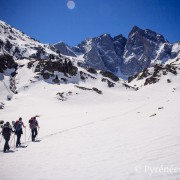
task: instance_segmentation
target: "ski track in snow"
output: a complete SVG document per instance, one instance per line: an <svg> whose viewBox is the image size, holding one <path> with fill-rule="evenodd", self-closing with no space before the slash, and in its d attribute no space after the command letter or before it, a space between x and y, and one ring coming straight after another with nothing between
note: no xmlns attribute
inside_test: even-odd
<svg viewBox="0 0 180 180"><path fill-rule="evenodd" d="M179 153L180 151L180 125L179 121L180 113L176 108L180 106L179 95L179 85L172 84L172 87L164 87L165 91L157 91L157 86L152 86L148 91L147 89L136 92L120 90L119 93L116 89L107 91L101 87L105 95L101 96L91 93L83 92L75 88L76 91L81 92L78 96L71 96L67 102L60 102L54 99L52 95L60 90L47 87L40 89L38 84L34 86L23 93L15 96L14 100L7 103L3 113L0 112L3 119L10 119L18 116L17 112L21 112L26 126L27 122L24 118L39 111L41 116L38 118L40 125L40 129L38 138L43 140L38 143L34 143L29 140L30 136L27 128L26 132L27 148L20 148L14 153L0 154L0 166L1 168L0 179L5 180L14 180L18 179L29 180L54 180L58 179L67 180L71 179L80 180L120 180L178 180L180 173L152 173L150 171L145 172L145 167L149 167L153 168L160 167L180 167ZM13 149L13 135L10 142ZM172 93L173 87L176 87L176 91ZM0 146L2 150L4 139ZM85 106L84 100L89 103ZM156 116L150 117L154 112ZM163 107L160 111L157 107ZM24 136L22 136L22 142L24 142ZM20 169L21 173L17 173ZM48 98L45 101L44 97Z"/></svg>
<svg viewBox="0 0 180 180"><path fill-rule="evenodd" d="M8 69L4 74L0 74L1 81L0 82L0 104L2 104L4 109L0 109L0 119L11 122L21 116L27 128L22 136L21 140L22 144L27 144L28 148L15 148L15 141L16 136L12 135L9 143L15 153L2 153L4 143L4 139L0 139L0 180L111 180L180 180L180 115L179 109L180 105L179 67L177 75L168 72L166 76L161 74L159 83L151 85L143 86L146 78L139 80L135 79L129 84L133 87L144 87L136 92L132 90L126 90L119 81L114 88L108 88L106 83L101 82L103 77L99 74L93 76L98 79L94 80L86 79L86 82L81 81L78 76L72 77L68 76L68 84L54 85L51 78L45 82L41 79L35 79L35 70L38 62L35 61L31 69L27 68L29 60L25 58L17 61L20 66L15 77L18 94L12 94L9 87L11 70ZM14 46L18 47L23 57L30 57L30 55L35 54L38 46L46 52L43 58L47 58L48 54L56 54L49 45L45 45L35 41L21 32L0 21L2 34L1 37L4 43L7 39ZM39 143L30 142L31 133L28 127L28 122L29 118L37 114L41 115L38 119L40 126L37 139L42 139ZM74 87L75 83L81 86L92 89L93 86L103 91L103 95L98 95L94 92L83 91ZM57 93L64 93L66 102L59 101L57 98ZM89 52L93 46L90 38L84 47ZM83 55L80 55L76 58L71 58L75 63L84 61ZM180 47L177 42L172 48L172 53L178 53ZM162 171L166 168L174 169L173 168L179 169L179 171L172 172ZM13 95L11 102L6 100L8 95ZM85 72L90 75L85 69L78 67L80 71ZM178 67L178 61L172 58L172 62L176 62ZM149 72L153 73L154 68L152 67ZM64 77L60 72L59 78ZM9 53L3 48L3 52ZM10 53L14 55L12 49ZM167 80L172 83L167 84ZM168 60L167 64L172 63ZM67 94L71 91L72 95ZM119 71L120 78L122 76Z"/></svg>
<svg viewBox="0 0 180 180"><path fill-rule="evenodd" d="M41 139L45 139L52 136L60 134L66 132L73 130L74 130L85 127L91 125L96 124L94 123L99 123L103 121L111 120L118 117L121 117L133 111L137 110L146 105L150 104L151 103L146 103L142 105L137 107L138 108L134 108L128 111L121 114L110 116L105 118L101 120L95 121L88 123L83 124L78 126L73 127L68 129L62 130L59 131L45 136L41 137ZM163 97L157 100L154 101L156 101L166 98L166 96ZM30 142L29 140L28 142Z"/></svg>

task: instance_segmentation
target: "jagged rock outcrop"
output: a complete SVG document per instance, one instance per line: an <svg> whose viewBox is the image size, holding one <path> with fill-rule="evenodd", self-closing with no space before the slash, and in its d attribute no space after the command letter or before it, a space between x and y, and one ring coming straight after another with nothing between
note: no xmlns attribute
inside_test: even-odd
<svg viewBox="0 0 180 180"><path fill-rule="evenodd" d="M144 71L140 73L135 74L134 76L130 76L128 79L128 83L130 83L131 84L134 80L134 82L141 81L142 81L142 87L143 85L145 86L151 84L157 83L160 79L161 81L161 77L170 74L170 77L176 76L177 75L179 70L180 70L180 58L178 58L171 61L171 60L169 61L165 64L156 64L153 66L149 68L144 69ZM167 78L167 83L171 83L171 80Z"/></svg>
<svg viewBox="0 0 180 180"><path fill-rule="evenodd" d="M101 78L103 79L100 81L104 82L107 82L108 87L110 87L110 88L115 86L116 84L112 82L105 78Z"/></svg>
<svg viewBox="0 0 180 180"><path fill-rule="evenodd" d="M14 60L13 57L7 54L3 55L1 53L0 58L0 73L3 73L5 70L10 69L14 69L12 68L16 69L18 65L17 64Z"/></svg>
<svg viewBox="0 0 180 180"><path fill-rule="evenodd" d="M90 39L85 41L78 45L78 46L84 53L85 63L89 64L87 65L96 69L105 70L109 70L113 72L117 72L121 63L122 59L123 52L126 40L122 35L113 38L108 34L104 34L99 37Z"/></svg>
<svg viewBox="0 0 180 180"><path fill-rule="evenodd" d="M113 39L113 42L115 51L119 58L120 63L120 67L123 60L123 56L124 50L127 40L123 35L117 35L119 36L115 36Z"/></svg>
<svg viewBox="0 0 180 180"><path fill-rule="evenodd" d="M66 45L64 42L61 42L54 44L54 47L58 50L59 50L60 53L64 55L75 57L76 57L75 53L73 51L70 46Z"/></svg>
<svg viewBox="0 0 180 180"><path fill-rule="evenodd" d="M131 76L137 73L142 71L146 68L152 65L157 64L164 63L170 59L180 56L180 43L171 44L160 34L155 32L148 29L143 30L136 26L135 25L129 34L128 39L127 39L121 35L119 35L113 38L108 34L104 34L98 37L90 38L86 40L81 42L80 44L75 47L71 48L63 43L61 50L65 55L70 55L67 49L73 52L76 56L80 55L84 57L84 62L81 62L81 67L91 67L99 70L110 71L116 73L119 69L123 75Z"/></svg>
<svg viewBox="0 0 180 180"><path fill-rule="evenodd" d="M54 45L42 44L36 40L26 35L22 32L14 28L2 21L0 21L0 55L8 54L14 58L15 60L24 58L49 61L58 61L66 57L62 55L71 56L72 62L76 62L79 66L90 70L90 71L95 73L99 70L108 71L113 73L118 74L120 70L123 75L131 76L137 73L141 72L145 69L155 64L159 64L164 63L170 59L180 57L180 42L172 44L167 41L163 36L153 31L147 29L143 30L135 26L131 31L127 39L121 35L116 36L112 37L108 34L104 34L98 37L88 39L83 41L75 47L71 47L62 42ZM69 74L74 74L74 72L69 71Z"/></svg>
<svg viewBox="0 0 180 180"><path fill-rule="evenodd" d="M86 40L81 42L80 44L75 47L72 47L70 51L71 52L73 51L76 55L80 55L79 54L83 55L84 59L85 67L87 64L87 66L95 69L104 70L108 70L113 72L117 72L122 61L123 53L126 41L126 38L121 35L117 36L113 38L108 34L104 34L102 35L94 38L90 38ZM65 55L69 55L69 51L66 50L70 47L64 44L61 44L61 48L56 48ZM57 47L56 43L54 46Z"/></svg>
<svg viewBox="0 0 180 180"><path fill-rule="evenodd" d="M153 61L157 61L164 62L171 58L171 54L172 44L171 44L166 40L165 40L163 36L153 31L147 29L143 30L135 26L131 31L128 37L128 38L124 51L123 61L121 65L121 71L123 74L130 75L143 71L146 68L150 66Z"/></svg>
<svg viewBox="0 0 180 180"><path fill-rule="evenodd" d="M75 76L78 72L78 68L70 63L70 61L67 62L67 60L63 61L62 59L59 60L55 60L57 61L51 60L46 60L42 61L40 60L30 61L28 64L28 68L32 68L33 65L35 67L33 72L40 73L43 77L45 79L49 79L51 77L55 77L52 82L59 83L59 80L55 73L59 72L64 73L65 76Z"/></svg>
<svg viewBox="0 0 180 180"><path fill-rule="evenodd" d="M116 82L120 80L119 79L117 76L110 72L106 71L101 71L100 74L101 74L105 77L110 78L112 80Z"/></svg>
<svg viewBox="0 0 180 180"><path fill-rule="evenodd" d="M76 85L74 86L82 90L94 91L99 94L102 94L102 91L94 87L92 88L88 88Z"/></svg>

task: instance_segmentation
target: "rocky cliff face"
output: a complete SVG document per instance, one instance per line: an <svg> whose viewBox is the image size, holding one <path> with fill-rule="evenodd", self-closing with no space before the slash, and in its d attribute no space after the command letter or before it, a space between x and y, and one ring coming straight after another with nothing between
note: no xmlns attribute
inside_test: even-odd
<svg viewBox="0 0 180 180"><path fill-rule="evenodd" d="M120 67L123 61L123 56L124 50L127 40L124 36L123 38L123 35L117 35L119 36L115 36L113 39L113 42L116 54L117 54L120 60Z"/></svg>
<svg viewBox="0 0 180 180"><path fill-rule="evenodd" d="M180 43L171 44L161 35L149 30L142 30L135 26L130 33L127 39L121 35L112 38L109 34L103 34L102 36L88 39L82 42L77 47L70 47L64 43L59 43L53 46L51 45L42 44L36 40L26 35L20 31L14 28L2 21L0 21L0 87L6 89L6 94L17 94L19 89L26 88L32 84L42 80L50 84L57 84L57 85L70 83L75 84L89 80L97 81L97 84L104 84L110 88L117 86L119 86L136 90L140 87L158 82L167 75L167 83L171 82L171 76L175 77L179 74L180 66L179 62L180 56ZM129 79L129 83L119 78L119 76L114 75L114 72L120 71L127 75L132 75ZM91 91L92 90L102 95L102 92L96 88L98 87L88 88L78 86L78 88ZM19 86L19 80L23 79L22 86Z"/></svg>
<svg viewBox="0 0 180 180"><path fill-rule="evenodd" d="M124 75L130 76L142 71L146 68L158 63L159 64L163 63L170 59L178 56L180 47L179 43L172 44L167 41L163 36L155 32L148 29L144 30L141 29L136 26L134 26L129 34L127 39L121 35L112 38L109 34L105 34L99 37L93 38L88 39L82 42L78 46L70 48L77 56L80 55L84 57L84 64L90 67L97 69L104 70L108 70L115 73L120 70ZM59 49L62 54L69 55L63 49Z"/></svg>
<svg viewBox="0 0 180 180"><path fill-rule="evenodd" d="M53 46L44 44L42 44L36 40L26 35L20 31L14 28L2 21L0 21L0 87L7 90L6 94L12 95L19 93L19 89L28 88L31 84L42 80L47 83L52 84L57 84L57 85L70 83L77 84L82 81L85 82L89 79L97 80L99 82L103 84L107 84L108 87L113 87L117 85L122 87L126 86L120 82L118 77L111 72L103 71L96 71L96 69L86 67L86 68L79 67L77 62L78 50L80 54L84 53L84 57L87 57L85 64L90 63L88 66L93 65L91 61L89 62L91 55L93 59L97 56L101 62L99 68L103 66L105 71L112 64L106 58L106 53L114 58L110 60L113 61L115 57L117 59L116 66L112 65L112 69L118 65L118 59L112 42L113 40L109 35L105 35L99 38L94 38L88 41L85 41L75 48L71 48L64 43L59 43ZM90 89L86 88L84 89L92 90L100 94L102 93L95 87ZM21 84L24 86L19 86L19 81L25 81ZM113 52L107 52L109 48ZM116 39L117 43L121 37ZM60 52L57 48L61 49L61 54ZM68 57L62 55L64 54L68 56ZM99 44L98 48L95 47ZM17 84L16 79L18 82Z"/></svg>
<svg viewBox="0 0 180 180"><path fill-rule="evenodd" d="M122 60L122 56L126 40L127 39L122 36L123 35L113 38L108 34L104 34L99 37L89 39L84 41L77 46L81 51L84 55L84 58L85 62L87 65L96 69L107 70L109 70L113 72L117 72Z"/></svg>
<svg viewBox="0 0 180 180"><path fill-rule="evenodd" d="M130 75L140 72L144 70L144 68L149 67L152 63L157 61L164 62L171 58L171 56L172 44L165 40L163 36L152 31L147 29L143 30L135 26L130 33L124 50L123 61L121 67L121 72L124 74Z"/></svg>
<svg viewBox="0 0 180 180"><path fill-rule="evenodd" d="M60 53L61 51L61 54L69 56L76 57L75 53L72 51L71 47L70 47L63 42L58 42L60 43L54 44L54 46Z"/></svg>
<svg viewBox="0 0 180 180"><path fill-rule="evenodd" d="M54 45L43 44L32 38L26 35L22 32L14 28L2 21L0 21L0 56L7 55L13 56L13 60L25 58L43 60L50 59L59 60L63 55L68 56L74 59L74 61L81 61L81 66L97 69L97 70L110 71L114 73L120 72L125 75L130 76L143 71L146 68L151 66L155 64L162 64L169 60L180 56L180 42L172 44L167 41L163 36L153 31L147 29L143 30L135 26L131 31L127 39L121 35L114 37L108 34L104 34L98 37L90 38L81 42L81 43L74 47L71 47L62 42Z"/></svg>
<svg viewBox="0 0 180 180"><path fill-rule="evenodd" d="M83 41L75 47L72 47L70 51L67 51L70 47L68 46L65 47L59 44L58 43L58 48L57 48L57 44L53 45L61 52L59 53L70 56L70 52L77 55L76 56L80 55L83 56L84 60L84 64L88 66L96 69L105 70L109 70L113 72L117 72L122 61L123 53L126 41L126 38L121 35L117 36L113 38L108 34L104 34L99 37L91 38L88 39Z"/></svg>
<svg viewBox="0 0 180 180"><path fill-rule="evenodd" d="M13 57L7 54L5 55L0 55L0 73L4 73L4 71L6 71L8 69L16 69L18 65L17 64L14 60Z"/></svg>

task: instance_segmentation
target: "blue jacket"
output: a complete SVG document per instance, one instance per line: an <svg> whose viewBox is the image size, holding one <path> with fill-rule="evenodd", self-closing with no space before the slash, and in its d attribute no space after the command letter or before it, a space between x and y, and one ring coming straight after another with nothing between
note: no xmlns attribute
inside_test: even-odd
<svg viewBox="0 0 180 180"><path fill-rule="evenodd" d="M20 121L16 121L14 124L15 133L16 135L19 134L23 134L22 128L23 124L24 123Z"/></svg>

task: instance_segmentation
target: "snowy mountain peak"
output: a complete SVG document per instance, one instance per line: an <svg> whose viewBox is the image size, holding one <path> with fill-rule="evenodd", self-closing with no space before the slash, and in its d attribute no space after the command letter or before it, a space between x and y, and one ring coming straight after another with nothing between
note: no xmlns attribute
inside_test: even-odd
<svg viewBox="0 0 180 180"><path fill-rule="evenodd" d="M24 86L28 86L31 81L37 82L41 80L51 84L58 84L77 83L89 81L89 79L99 81L103 84L105 82L108 87L112 87L119 85L131 87L131 84L125 84L125 82L119 78L143 72L146 69L157 64L164 64L180 56L180 43L171 44L164 39L161 35L150 30L142 30L136 26L132 29L131 34L127 39L121 34L112 38L110 34L104 34L98 37L90 38L83 41L75 47L71 47L63 42L60 42L54 45L42 44L39 42L1 21L0 24L0 69L1 79L4 79L6 75L9 79L6 83L9 90L13 89L13 93L18 92L18 89L11 87L10 79L15 79L19 76L22 69L32 72L27 83L22 83L23 85L19 86L20 90Z"/></svg>
<svg viewBox="0 0 180 180"><path fill-rule="evenodd" d="M60 53L64 55L75 57L76 57L76 55L73 51L70 46L69 46L63 42L59 42L59 43L54 44L54 46L59 52Z"/></svg>
<svg viewBox="0 0 180 180"><path fill-rule="evenodd" d="M154 62L163 63L172 58L171 54L172 48L172 44L165 40L163 36L153 31L147 29L143 30L135 26L130 33L127 40L124 50L123 59L121 68L121 72L124 74L131 75L135 74L144 70L144 68L151 66Z"/></svg>
<svg viewBox="0 0 180 180"><path fill-rule="evenodd" d="M118 40L116 41L118 41L123 39L124 41L128 40L121 34L118 35L113 38L114 41Z"/></svg>
<svg viewBox="0 0 180 180"><path fill-rule="evenodd" d="M109 33L105 33L103 34L99 37L103 37L112 38L110 34Z"/></svg>
<svg viewBox="0 0 180 180"><path fill-rule="evenodd" d="M128 38L131 38L135 36L141 36L150 40L154 42L161 43L169 42L161 35L162 34L156 33L156 32L149 29L146 29L144 30L136 26L134 26L130 32Z"/></svg>
<svg viewBox="0 0 180 180"><path fill-rule="evenodd" d="M162 36L148 30L140 30L136 26L128 39L120 35L113 38L108 34L86 40L75 47L71 47L62 42L58 43L53 46L42 44L3 22L0 22L0 126L5 122L14 121L21 117L26 128L22 127L21 146L16 147L15 141L18 137L13 134L3 131L0 141L0 162L1 168L0 179L5 180L42 180L91 180L95 179L124 180L179 180L180 166L180 113L179 109L180 105L180 43L171 44L164 40ZM36 116L38 121L38 135L35 142L31 136L34 131L29 128L29 118ZM120 78L120 67L123 73L132 76L128 78L128 82ZM6 147L9 140L10 147ZM111 72L117 72L118 76Z"/></svg>
<svg viewBox="0 0 180 180"><path fill-rule="evenodd" d="M71 48L67 45L63 44L57 48L62 54L69 56L71 53L74 58L76 55L78 62L79 60L86 66L101 70L107 70L117 74L119 73L128 76L130 76L142 71L146 68L150 66L155 63L164 63L170 59L178 56L178 48L175 46L179 46L179 44L175 45L172 52L173 44L169 43L162 35L151 30L147 29L144 30L136 26L134 26L130 32L127 39L121 34L112 38L110 34L106 33L98 37L90 38L83 41L75 47L71 47Z"/></svg>
<svg viewBox="0 0 180 180"><path fill-rule="evenodd" d="M133 27L128 36L128 37L132 36L137 32L142 32L143 30L137 26L133 26Z"/></svg>
<svg viewBox="0 0 180 180"><path fill-rule="evenodd" d="M58 56L55 49L49 45L45 44L42 44L38 41L28 36L22 32L14 28L2 21L0 21L0 53L3 54L5 53L13 56L17 59L25 57L28 58L34 58L45 59L50 55L48 54L53 54L54 56Z"/></svg>

